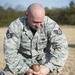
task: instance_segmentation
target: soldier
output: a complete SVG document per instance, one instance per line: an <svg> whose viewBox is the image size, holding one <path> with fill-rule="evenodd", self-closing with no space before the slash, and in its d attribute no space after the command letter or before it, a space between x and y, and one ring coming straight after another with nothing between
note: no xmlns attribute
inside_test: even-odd
<svg viewBox="0 0 75 75"><path fill-rule="evenodd" d="M41 4L37 3L32 3L34 4L31 4L28 8L26 12L26 16L21 17L13 21L9 26L5 34L4 39L4 51L6 63L6 67L4 69L0 74L1 75L31 75L35 74L34 75L38 74L37 75L41 74L39 75L47 75L47 74L51 75L52 72L53 74L54 75L58 75L60 71L64 65L68 56L68 46L66 38L62 31L57 23L47 16L45 16L45 12L44 8ZM37 72L36 72L30 68L30 67L35 64L39 64L40 66L40 70Z"/></svg>

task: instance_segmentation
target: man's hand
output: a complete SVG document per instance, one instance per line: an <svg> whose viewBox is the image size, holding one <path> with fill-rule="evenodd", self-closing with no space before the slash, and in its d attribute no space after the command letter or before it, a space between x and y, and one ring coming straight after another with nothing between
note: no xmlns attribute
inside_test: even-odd
<svg viewBox="0 0 75 75"><path fill-rule="evenodd" d="M49 72L50 71L49 68L43 65L40 65L40 74L43 75L47 75Z"/></svg>
<svg viewBox="0 0 75 75"><path fill-rule="evenodd" d="M49 72L50 71L49 68L43 65L33 64L35 65L32 65L30 69L25 73L28 75L47 75Z"/></svg>
<svg viewBox="0 0 75 75"><path fill-rule="evenodd" d="M41 73L33 71L32 69L27 69L29 70L25 73L28 75L39 75Z"/></svg>

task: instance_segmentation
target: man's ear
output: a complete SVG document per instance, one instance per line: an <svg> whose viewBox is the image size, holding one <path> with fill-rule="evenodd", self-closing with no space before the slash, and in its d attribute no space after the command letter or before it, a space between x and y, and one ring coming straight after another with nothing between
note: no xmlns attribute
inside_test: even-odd
<svg viewBox="0 0 75 75"><path fill-rule="evenodd" d="M26 13L25 13L28 18L28 12L26 10Z"/></svg>

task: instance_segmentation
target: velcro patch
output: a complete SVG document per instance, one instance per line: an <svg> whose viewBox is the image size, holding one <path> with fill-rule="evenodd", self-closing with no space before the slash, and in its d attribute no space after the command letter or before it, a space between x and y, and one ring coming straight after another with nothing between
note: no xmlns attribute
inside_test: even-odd
<svg viewBox="0 0 75 75"><path fill-rule="evenodd" d="M58 30L54 30L54 33L58 35L61 35L62 33L61 29L59 28Z"/></svg>
<svg viewBox="0 0 75 75"><path fill-rule="evenodd" d="M9 29L8 31L7 29L6 36L8 39L13 37L13 33L10 33Z"/></svg>

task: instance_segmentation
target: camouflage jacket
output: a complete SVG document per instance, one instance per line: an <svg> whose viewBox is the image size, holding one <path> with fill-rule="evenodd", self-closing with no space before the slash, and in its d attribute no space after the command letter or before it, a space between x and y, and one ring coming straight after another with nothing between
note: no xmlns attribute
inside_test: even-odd
<svg viewBox="0 0 75 75"><path fill-rule="evenodd" d="M9 26L5 34L4 39L4 51L5 55L6 63L9 67L11 71L15 74L15 73L22 74L26 72L30 66L37 63L40 64L47 66L52 72L56 70L56 71L63 67L68 56L68 46L67 41L65 36L61 30L59 26L56 22L49 18L50 17L45 16L44 20L41 26L36 32L34 36L33 35L33 34L27 22L27 18L24 16L25 17L21 17L13 21Z"/></svg>

